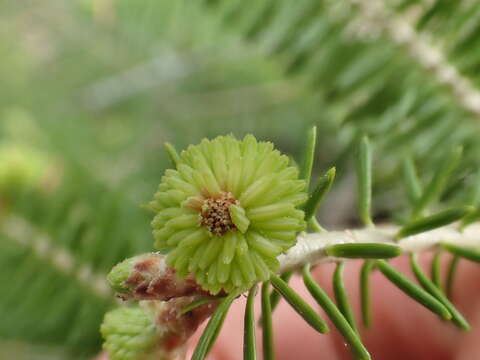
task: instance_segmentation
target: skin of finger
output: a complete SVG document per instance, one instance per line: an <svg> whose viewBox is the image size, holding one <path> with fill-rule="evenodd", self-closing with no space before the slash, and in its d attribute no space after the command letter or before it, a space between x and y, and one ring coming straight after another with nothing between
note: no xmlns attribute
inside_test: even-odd
<svg viewBox="0 0 480 360"><path fill-rule="evenodd" d="M371 277L371 284L373 327L367 330L360 326L364 341L374 359L387 359L391 360L408 358L415 359L455 359L463 340L468 334L455 327L449 322L443 321L414 301L409 298L383 277L382 273L376 272ZM479 301L480 289L478 280L480 273L480 266L465 261L460 263L457 280L454 289L454 301L456 305L471 322L472 327L480 326L474 318L474 310ZM359 297L358 274L361 263L356 262L349 262L345 274L345 282L356 314L360 314ZM316 274L318 280L327 291L331 292L331 267L322 267ZM413 279L413 275L410 270L407 256L393 260L391 264ZM349 354L341 351L345 349L341 338L333 334L338 347L341 360L351 358ZM427 255L421 257L420 261L428 273L431 257ZM480 348L477 344L477 357L480 357Z"/></svg>
<svg viewBox="0 0 480 360"><path fill-rule="evenodd" d="M363 339L373 358L394 360L407 358L418 359L455 359L467 334L461 331L448 322L443 321L401 292L378 272L372 273L371 284L373 327L367 330L362 327L358 314L360 309L358 280L361 262L350 261L345 270L345 282ZM310 329L283 300L274 313L275 344L278 359L290 359L294 358L309 359L321 357L328 359L352 359L351 354L343 339L333 327L330 335L321 335ZM454 287L454 302L474 326L480 327L472 316L480 295L479 281L480 267L462 260L459 267L458 277ZM217 359L242 359L242 339L244 300L235 304L225 322L224 329L212 354ZM334 265L321 265L313 272L317 280L328 293L333 296L331 281L334 269ZM398 269L413 279L408 263L408 257L401 257L390 262ZM295 277L290 284L307 299L311 299L299 278ZM427 255L419 258L427 273L431 257ZM480 357L480 348L473 343L474 350ZM257 340L261 340L261 334L257 333ZM259 307L257 303L256 314Z"/></svg>

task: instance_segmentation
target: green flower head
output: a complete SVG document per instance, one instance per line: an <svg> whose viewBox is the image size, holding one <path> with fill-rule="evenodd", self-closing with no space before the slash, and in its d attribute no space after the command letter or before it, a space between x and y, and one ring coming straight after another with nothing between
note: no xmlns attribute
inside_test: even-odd
<svg viewBox="0 0 480 360"><path fill-rule="evenodd" d="M112 360L136 360L140 359L145 360L159 358L151 356L153 355L157 337L155 326L152 321L151 316L142 308L138 306L129 308L126 307L118 308L107 313L101 326L101 333L104 339L104 349L108 352L109 356Z"/></svg>
<svg viewBox="0 0 480 360"><path fill-rule="evenodd" d="M277 256L295 244L297 232L304 228L304 212L295 208L306 200L305 181L299 180L297 168L289 165L289 158L276 150L271 142L258 142L252 135L248 135L241 141L230 135L218 137L210 141L205 139L198 145L191 145L175 158L176 170L168 169L150 206L157 212L152 222L156 248L167 252L167 264L175 269L180 276L193 274L197 282L214 295L223 290L228 293L235 289L247 289L257 281L268 280L272 271L278 270Z"/></svg>

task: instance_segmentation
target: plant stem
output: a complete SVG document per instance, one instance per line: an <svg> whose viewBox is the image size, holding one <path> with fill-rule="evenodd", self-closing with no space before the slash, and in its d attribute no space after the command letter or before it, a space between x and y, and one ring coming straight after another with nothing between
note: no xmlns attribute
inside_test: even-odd
<svg viewBox="0 0 480 360"><path fill-rule="evenodd" d="M306 263L316 264L321 263L334 262L340 259L327 255L326 248L333 245L342 244L372 243L389 244L395 244L401 247L403 252L418 253L438 249L441 243L445 243L454 244L458 247L474 248L480 246L480 224L473 224L459 232L457 224L452 224L414 235L405 237L396 243L395 237L399 230L399 227L391 225L378 226L374 228L370 227L356 230L333 231L329 231L306 234L300 234L297 239L297 244L286 252L278 257L280 264L279 272L283 272L302 268Z"/></svg>

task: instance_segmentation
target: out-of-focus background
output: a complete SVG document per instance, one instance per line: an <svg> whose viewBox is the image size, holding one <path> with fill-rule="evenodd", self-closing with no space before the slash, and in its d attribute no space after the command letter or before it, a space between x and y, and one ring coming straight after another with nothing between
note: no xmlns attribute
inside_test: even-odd
<svg viewBox="0 0 480 360"><path fill-rule="evenodd" d="M319 218L328 228L355 226L355 182L352 163L353 145L361 134L370 134L375 146L375 216L379 222L400 218L406 201L399 169L404 158L412 156L425 182L450 149L463 144L465 156L443 199L453 203L475 202L480 140L480 3L469 1L359 1L271 0L251 1L117 0L27 1L0 1L0 359L66 359L89 358L100 350L101 341L98 329L104 313L116 303L105 281L105 275L117 261L151 249L150 216L142 207L151 197L168 162L162 144L168 140L180 149L205 137L231 133L240 137L250 132L260 139L274 141L280 149L299 159L307 127L318 126L316 177L332 165L337 165L338 180Z"/></svg>

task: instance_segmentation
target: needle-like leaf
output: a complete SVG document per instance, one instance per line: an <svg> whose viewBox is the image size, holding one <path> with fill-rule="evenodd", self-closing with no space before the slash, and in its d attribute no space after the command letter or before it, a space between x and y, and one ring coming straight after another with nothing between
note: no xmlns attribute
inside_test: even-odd
<svg viewBox="0 0 480 360"><path fill-rule="evenodd" d="M312 296L324 310L350 346L357 359L361 359L364 360L371 359L370 355L358 335L352 327L339 309L328 296L325 292L314 280L310 272L310 265L306 264L303 269L303 279L306 286Z"/></svg>
<svg viewBox="0 0 480 360"><path fill-rule="evenodd" d="M402 253L402 249L398 246L394 245L377 243L351 243L349 244L338 244L327 246L325 249L326 254L330 256L345 258L377 259L384 259L396 257Z"/></svg>
<svg viewBox="0 0 480 360"><path fill-rule="evenodd" d="M254 303L255 298L257 291L257 284L250 289L248 296L247 303L245 308L244 323L244 340L243 347L244 357L243 355L244 360L256 360L256 341L255 328Z"/></svg>
<svg viewBox="0 0 480 360"><path fill-rule="evenodd" d="M198 300L194 301L183 308L182 309L180 312L180 314L184 314L202 305L217 301L220 301L224 298L212 298L214 297L208 298L202 298Z"/></svg>
<svg viewBox="0 0 480 360"><path fill-rule="evenodd" d="M329 332L329 329L327 325L320 317L313 308L312 308L286 283L279 277L275 275L272 275L270 280L275 289L282 295L285 299L296 311L299 315L303 317L306 322L319 332L324 334Z"/></svg>
<svg viewBox="0 0 480 360"><path fill-rule="evenodd" d="M417 203L420 198L422 193L422 189L415 167L413 160L410 156L405 156L402 162L402 170L407 196L410 203L413 207Z"/></svg>
<svg viewBox="0 0 480 360"><path fill-rule="evenodd" d="M310 195L308 200L304 208L305 216L305 220L309 220L315 213L326 194L328 193L332 185L335 178L336 171L335 167L331 167L320 179L314 189Z"/></svg>
<svg viewBox="0 0 480 360"><path fill-rule="evenodd" d="M417 285L411 281L405 276L395 269L389 263L384 260L376 260L376 267L395 285L406 294L441 317L448 320L452 317L450 313L446 307L434 297Z"/></svg>
<svg viewBox="0 0 480 360"><path fill-rule="evenodd" d="M364 263L361 269L360 276L360 280L361 308L363 323L366 329L371 326L371 314L370 295L369 278L370 274L374 268L374 264L375 264L373 260L368 260L364 262Z"/></svg>
<svg viewBox="0 0 480 360"><path fill-rule="evenodd" d="M263 356L263 360L274 360L275 356L273 341L272 311L271 308L269 292L269 282L263 282L261 290L261 306L262 314L261 318L262 330Z"/></svg>
<svg viewBox="0 0 480 360"><path fill-rule="evenodd" d="M308 221L307 224L307 228L309 231L318 232L322 232L326 231L319 223L317 219L315 217L311 217Z"/></svg>
<svg viewBox="0 0 480 360"><path fill-rule="evenodd" d="M431 267L431 275L432 281L438 289L442 289L441 272L441 259L442 253L441 251L437 251L434 256L432 260Z"/></svg>
<svg viewBox="0 0 480 360"><path fill-rule="evenodd" d="M302 163L299 176L306 181L306 188L308 189L310 182L313 165L315 153L316 145L317 130L316 126L312 126L309 130L307 134L305 149Z"/></svg>
<svg viewBox="0 0 480 360"><path fill-rule="evenodd" d="M233 292L223 299L210 319L198 343L192 356L191 360L203 360L206 356L213 345L220 331L224 321L226 315L233 301L239 294L238 292Z"/></svg>
<svg viewBox="0 0 480 360"><path fill-rule="evenodd" d="M333 282L333 286L336 302L340 311L348 322L353 330L358 333L354 316L348 297L344 284L343 278L344 268L344 262L339 262L334 273Z"/></svg>
<svg viewBox="0 0 480 360"><path fill-rule="evenodd" d="M401 228L397 234L396 238L399 239L409 236L424 232L440 227L450 224L461 219L471 211L472 211L472 207L466 206L462 207L445 210L433 215L425 217L415 220Z"/></svg>
<svg viewBox="0 0 480 360"><path fill-rule="evenodd" d="M474 262L480 262L480 251L479 249L464 247L448 243L441 243L442 248L443 248L453 254Z"/></svg>
<svg viewBox="0 0 480 360"><path fill-rule="evenodd" d="M451 260L448 266L447 278L446 281L445 289L447 296L447 297L451 299L453 294L453 285L456 272L458 268L458 265L460 260L460 256L456 255L454 255Z"/></svg>
<svg viewBox="0 0 480 360"><path fill-rule="evenodd" d="M414 274L421 286L439 301L447 308L450 313L452 317L452 322L464 330L469 330L470 328L469 324L461 314L454 306L445 296L442 292L423 272L418 263L416 254L411 254L411 266Z"/></svg>
<svg viewBox="0 0 480 360"><path fill-rule="evenodd" d="M272 290L270 297L271 311L273 312L277 306L281 298L281 296L279 292L275 290ZM293 274L293 272L292 271L288 271L283 273L280 277L284 282L288 284L289 281Z"/></svg>

